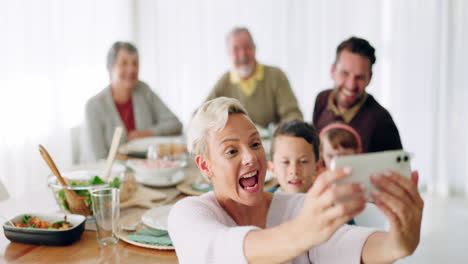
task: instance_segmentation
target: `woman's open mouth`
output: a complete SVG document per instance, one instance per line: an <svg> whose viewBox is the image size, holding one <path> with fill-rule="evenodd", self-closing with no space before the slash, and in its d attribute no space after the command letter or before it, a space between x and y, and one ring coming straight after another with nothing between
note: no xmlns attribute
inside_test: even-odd
<svg viewBox="0 0 468 264"><path fill-rule="evenodd" d="M259 172L260 171L256 170L242 176L239 180L239 183L243 189L249 192L253 192L257 191L259 186L258 181L258 176Z"/></svg>

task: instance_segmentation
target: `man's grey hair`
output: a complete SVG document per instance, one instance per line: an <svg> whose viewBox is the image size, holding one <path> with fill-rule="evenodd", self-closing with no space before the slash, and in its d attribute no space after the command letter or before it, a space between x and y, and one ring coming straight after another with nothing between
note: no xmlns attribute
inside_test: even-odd
<svg viewBox="0 0 468 264"><path fill-rule="evenodd" d="M187 147L190 152L196 155L204 155L208 154L207 139L211 131L219 131L223 129L228 121L229 115L237 113L243 114L250 120L251 120L248 116L247 112L240 102L237 99L225 97L219 97L206 102L199 107L193 117L187 129Z"/></svg>
<svg viewBox="0 0 468 264"><path fill-rule="evenodd" d="M112 67L114 64L116 60L117 56L119 50L124 49L138 57L138 51L136 47L131 43L127 42L122 42L118 41L113 44L109 50L107 54L107 69L110 73Z"/></svg>
<svg viewBox="0 0 468 264"><path fill-rule="evenodd" d="M242 32L246 32L248 35L253 45L255 46L255 44L252 36L249 30L245 27L236 27L231 30L230 30L226 36L226 45L230 44L229 43L230 37L235 34Z"/></svg>

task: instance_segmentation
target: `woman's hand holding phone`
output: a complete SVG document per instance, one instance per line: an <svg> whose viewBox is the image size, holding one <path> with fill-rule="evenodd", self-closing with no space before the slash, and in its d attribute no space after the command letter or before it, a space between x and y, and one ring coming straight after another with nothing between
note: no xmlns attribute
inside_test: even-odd
<svg viewBox="0 0 468 264"><path fill-rule="evenodd" d="M303 237L309 238L304 247L309 248L321 244L330 238L335 232L339 228L364 210L366 202L365 195L365 186L359 183L350 183L338 185L335 183L349 176L352 170L348 167L330 171L326 171L319 175L313 185L307 193L303 208L298 216L295 220L297 225L301 227L305 234Z"/></svg>
<svg viewBox="0 0 468 264"><path fill-rule="evenodd" d="M377 191L372 192L372 196L376 205L386 216L390 223L390 228L386 245L395 258L399 258L410 255L416 248L419 243L422 218L424 203L417 189L418 176L418 172L413 172L411 179L402 176L394 172L388 171L379 175L373 175L371 178L372 183L377 187Z"/></svg>

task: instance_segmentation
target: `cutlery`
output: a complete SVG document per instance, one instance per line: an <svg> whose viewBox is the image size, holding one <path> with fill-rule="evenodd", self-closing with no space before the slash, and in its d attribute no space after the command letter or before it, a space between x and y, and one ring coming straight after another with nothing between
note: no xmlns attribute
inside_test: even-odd
<svg viewBox="0 0 468 264"><path fill-rule="evenodd" d="M123 127L119 126L115 128L114 132L110 149L108 155L106 163L102 176L103 181L107 183L112 167L113 163L115 159L120 141L123 131Z"/></svg>
<svg viewBox="0 0 468 264"><path fill-rule="evenodd" d="M68 185L65 180L61 175L53 160L49 154L43 146L39 144L39 151L42 157L56 177L59 182L64 188L63 188L65 195L67 201L69 206L70 212L74 214L80 214L86 216L91 215L90 209L88 207L80 197L73 191L66 188Z"/></svg>

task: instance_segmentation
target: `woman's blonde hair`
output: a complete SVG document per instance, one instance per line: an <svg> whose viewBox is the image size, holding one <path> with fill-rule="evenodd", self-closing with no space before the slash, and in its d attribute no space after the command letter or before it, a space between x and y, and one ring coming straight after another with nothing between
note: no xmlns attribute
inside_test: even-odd
<svg viewBox="0 0 468 264"><path fill-rule="evenodd" d="M196 155L204 155L208 154L207 139L210 130L218 131L223 129L227 122L229 115L237 113L243 114L250 120L245 109L237 99L223 97L219 97L206 102L199 107L191 120L187 130L187 147L190 152Z"/></svg>

